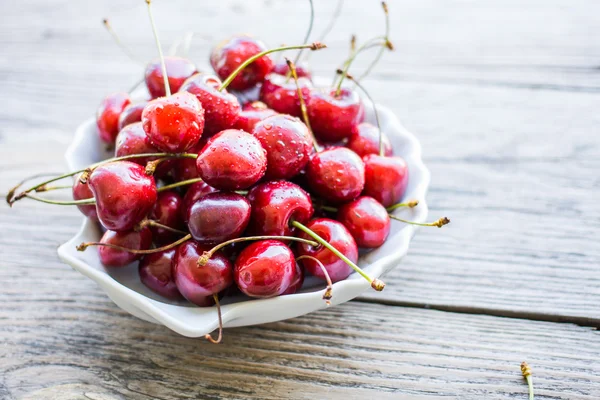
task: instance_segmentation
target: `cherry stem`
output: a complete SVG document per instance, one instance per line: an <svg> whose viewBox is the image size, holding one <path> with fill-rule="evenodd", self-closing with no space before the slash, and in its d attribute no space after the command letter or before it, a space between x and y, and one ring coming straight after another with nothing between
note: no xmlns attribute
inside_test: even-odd
<svg viewBox="0 0 600 400"><path fill-rule="evenodd" d="M449 219L445 217L443 217L438 220L431 223L422 223L406 220L390 214L389 217L392 219L405 223L413 225L422 226L428 226L441 228L441 227L450 223Z"/></svg>
<svg viewBox="0 0 600 400"><path fill-rule="evenodd" d="M359 77L356 81L359 81L366 77L380 60L386 48L393 51L393 46L389 39L390 24L388 8L386 2L381 2L382 6L385 16L385 34L384 39L386 40L386 44L379 49L378 53L375 58L363 73Z"/></svg>
<svg viewBox="0 0 600 400"><path fill-rule="evenodd" d="M124 44L116 33L112 28L107 18L103 18L103 24L116 43L121 49L130 59L133 62L138 64L142 64L133 54L128 47L124 45Z"/></svg>
<svg viewBox="0 0 600 400"><path fill-rule="evenodd" d="M128 94L130 94L134 92L137 88L145 82L145 78L141 78L128 90Z"/></svg>
<svg viewBox="0 0 600 400"><path fill-rule="evenodd" d="M388 41L386 41L384 37L378 36L368 40L355 51L350 56L344 63L342 67L343 73L338 83L337 88L336 95L339 95L344 77L345 77L352 63L356 58L359 54L368 49L375 47L383 46L387 46ZM378 40L383 40L379 43Z"/></svg>
<svg viewBox="0 0 600 400"><path fill-rule="evenodd" d="M326 279L327 285L325 292L322 297L328 306L332 305L330 301L332 297L332 285L333 285L327 270L321 261L314 257L309 255L304 255L296 258L296 262L303 259L310 259L317 263L321 269Z"/></svg>
<svg viewBox="0 0 600 400"><path fill-rule="evenodd" d="M327 46L319 42L315 42L310 44L297 45L293 46L285 46L266 50L255 55L249 58L237 67L225 80L221 85L218 90L223 91L235 78L243 69L253 62L262 57L271 53L280 51L301 49L305 49L318 50L326 47Z"/></svg>
<svg viewBox="0 0 600 400"><path fill-rule="evenodd" d="M149 176L153 175L156 171L156 169L160 163L169 159L167 156L167 158L163 157L155 160L149 161L146 164L145 169L145 173L148 177Z"/></svg>
<svg viewBox="0 0 600 400"><path fill-rule="evenodd" d="M55 176L57 174L45 173L39 173L41 174L36 174L30 177L26 178L22 180L16 185L9 190L5 198L8 204L12 205L11 201L13 198L17 189L29 180L38 178L43 177L51 176Z"/></svg>
<svg viewBox="0 0 600 400"><path fill-rule="evenodd" d="M314 7L313 0L309 0L310 6L310 18L309 27L306 33L305 37L303 41L305 43L307 43L310 37L313 28L314 18ZM300 49L300 50L295 58L294 63L294 64L298 64L299 61L304 49ZM288 79L290 75L291 71L288 71Z"/></svg>
<svg viewBox="0 0 600 400"><path fill-rule="evenodd" d="M137 230L143 229L145 227L151 227L163 229L177 234L186 235L189 233L185 231L184 231L162 224L157 221L148 219L146 219L141 222L136 229Z"/></svg>
<svg viewBox="0 0 600 400"><path fill-rule="evenodd" d="M41 202L49 204L60 205L95 205L95 198L76 200L69 201L65 201L53 200L44 198L29 194L30 193L24 193L24 197Z"/></svg>
<svg viewBox="0 0 600 400"><path fill-rule="evenodd" d="M59 185L51 186L45 185L35 190L35 192L44 192L56 190L68 189L72 188L72 185Z"/></svg>
<svg viewBox="0 0 600 400"><path fill-rule="evenodd" d="M158 192L161 192L179 187L188 185L193 184L198 182L202 182L202 178L192 178L194 179L190 179L178 182L163 186L157 189Z"/></svg>
<svg viewBox="0 0 600 400"><path fill-rule="evenodd" d="M304 225L297 221L292 221L291 224L313 238L320 244L325 247L329 250L353 269L370 283L372 288L378 291L382 291L385 286L384 282L378 279L373 279L365 272L353 262L349 259L342 253L326 241L313 231Z"/></svg>
<svg viewBox="0 0 600 400"><path fill-rule="evenodd" d="M318 41L323 41L326 37L332 30L339 16L340 16L344 0L339 0L333 12L328 24L321 34L318 39ZM307 61L312 53L308 53L305 59Z"/></svg>
<svg viewBox="0 0 600 400"><path fill-rule="evenodd" d="M318 208L324 211L331 212L337 212L338 210L338 208L330 206L323 205L319 205Z"/></svg>
<svg viewBox="0 0 600 400"><path fill-rule="evenodd" d="M393 211L396 209L404 207L412 208L416 207L419 203L419 201L414 199L406 202L401 203L397 203L385 209L389 212Z"/></svg>
<svg viewBox="0 0 600 400"><path fill-rule="evenodd" d="M222 315L219 301L218 296L217 294L213 294L213 298L215 302L217 309L219 325L218 331L219 331L217 339L213 339L210 333L205 335L205 339L214 344L219 344L222 340L223 334L223 330Z"/></svg>
<svg viewBox="0 0 600 400"><path fill-rule="evenodd" d="M315 241L289 236L251 236L249 237L242 237L229 240L221 243L215 246L208 251L204 251L202 255L198 258L197 262L198 266L205 266L213 255L218 251L224 247L231 244L248 241L263 240L289 240L303 243L308 244L312 246L319 246Z"/></svg>
<svg viewBox="0 0 600 400"><path fill-rule="evenodd" d="M187 234L187 235L173 243L157 248L145 250L132 249L108 243L96 242L86 242L82 243L76 247L77 251L84 251L90 246L102 246L109 247L114 249L128 252L134 254L151 254L168 250L173 248L191 239L192 238L191 234Z"/></svg>
<svg viewBox="0 0 600 400"><path fill-rule="evenodd" d="M534 391L533 386L531 369L528 364L527 362L522 362L520 367L522 375L526 379L528 386L529 396L529 400L534 400Z"/></svg>
<svg viewBox="0 0 600 400"><path fill-rule="evenodd" d="M157 31L154 19L151 4L151 0L145 0L148 7L148 11L149 17L153 32L159 55L163 77L165 89L166 96L171 96L171 90L168 79L166 66L162 49L158 35L158 31Z"/></svg>
<svg viewBox="0 0 600 400"><path fill-rule="evenodd" d="M312 139L313 145L316 152L320 152L320 147L318 144L311 127L310 121L308 116L306 104L303 96L301 88L298 81L297 71L295 66L293 62L286 58L286 62L289 70L294 80L296 86L297 92L299 98L301 111L304 122L307 127Z"/></svg>

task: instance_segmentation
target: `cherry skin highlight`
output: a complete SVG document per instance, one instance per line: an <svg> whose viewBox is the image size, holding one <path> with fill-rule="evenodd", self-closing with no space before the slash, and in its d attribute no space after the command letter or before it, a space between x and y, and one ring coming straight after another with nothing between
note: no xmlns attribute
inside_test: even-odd
<svg viewBox="0 0 600 400"><path fill-rule="evenodd" d="M263 42L248 36L236 36L222 42L217 45L212 51L210 57L210 63L214 70L220 78L224 80L242 64L246 60L267 49ZM269 55L265 55L244 68L233 80L229 86L233 90L243 91L250 88L263 81L265 77L273 68L273 62Z"/></svg>
<svg viewBox="0 0 600 400"><path fill-rule="evenodd" d="M197 261L204 251L208 251L210 249L192 241L188 241L178 247L173 265L173 273L176 285L182 295L189 301L199 306L204 307L213 305L214 301L212 295L220 292L229 287L233 282L233 269L231 261L220 252L216 252L208 261L205 266L198 266Z"/></svg>
<svg viewBox="0 0 600 400"><path fill-rule="evenodd" d="M128 231L133 229L152 209L157 198L157 190L153 176L146 175L144 167L128 161L118 161L101 165L93 170L88 180L88 184L96 200L96 209L101 224L107 229L115 231Z"/></svg>
<svg viewBox="0 0 600 400"><path fill-rule="evenodd" d="M304 224L312 217L314 211L310 196L299 186L291 182L279 180L280 181L271 181L259 184L252 188L248 194L248 199L252 207L251 220L249 227L249 231L254 235L261 236L293 236L297 230L289 224L292 219Z"/></svg>
<svg viewBox="0 0 600 400"><path fill-rule="evenodd" d="M383 157L372 154L363 158L365 165L365 188L363 194L374 198L385 207L389 207L401 201L407 188L409 177L408 164L400 157Z"/></svg>
<svg viewBox="0 0 600 400"><path fill-rule="evenodd" d="M301 288L304 282L305 275L303 269L297 261L296 263L296 271L294 277L294 279L288 288L280 295L285 295L294 294L298 292Z"/></svg>
<svg viewBox="0 0 600 400"><path fill-rule="evenodd" d="M338 141L351 135L353 127L361 122L364 115L364 106L360 98L357 93L348 89L342 89L338 96L335 89L331 89L326 91L316 90L312 90L307 101L307 106L308 116L314 133L317 138L326 141Z"/></svg>
<svg viewBox="0 0 600 400"><path fill-rule="evenodd" d="M248 132L252 132L257 123L267 118L278 114L277 112L267 107L265 103L257 101L246 104L240 112L237 120L234 126L235 129L239 129Z"/></svg>
<svg viewBox="0 0 600 400"><path fill-rule="evenodd" d="M265 79L261 88L260 99L272 109L280 113L300 117L302 116L300 101L297 91L297 87L294 80L282 75L271 73ZM311 94L313 84L308 78L298 78L298 86L300 86L303 99L307 102Z"/></svg>
<svg viewBox="0 0 600 400"><path fill-rule="evenodd" d="M258 298L266 298L281 295L287 291L292 285L297 284L297 268L294 255L288 246L278 240L262 240L251 244L243 250L235 261L234 272L234 280L241 291L248 296Z"/></svg>
<svg viewBox="0 0 600 400"><path fill-rule="evenodd" d="M73 184L72 191L72 195L74 200L80 200L91 199L94 197L90 187L87 183L84 184L80 182L80 178L81 174L77 175ZM98 216L96 206L92 204L93 205L77 205L77 207L83 215L95 221L98 221Z"/></svg>
<svg viewBox="0 0 600 400"><path fill-rule="evenodd" d="M164 57L171 94L178 91L186 79L198 72L195 64L191 61L182 57L170 56ZM152 61L147 65L144 76L146 85L152 98L164 97L166 94L163 73L160 58Z"/></svg>
<svg viewBox="0 0 600 400"><path fill-rule="evenodd" d="M181 92L168 97L163 97L150 101L143 111L142 116L143 127L152 144L159 149L166 152L183 152L194 146L199 141L204 129L204 110L201 104L196 97L186 92Z"/></svg>
<svg viewBox="0 0 600 400"><path fill-rule="evenodd" d="M107 96L100 105L97 111L96 120L100 138L104 142L110 145L114 144L115 139L119 131L119 118L124 109L130 104L131 100L128 94L123 92L124 93L117 93Z"/></svg>
<svg viewBox="0 0 600 400"><path fill-rule="evenodd" d="M389 234L391 223L390 218L385 208L376 200L370 197L362 196L351 202L343 205L339 208L336 219L344 225L352 235L359 247L366 248L376 248L381 246L385 241Z"/></svg>
<svg viewBox="0 0 600 400"><path fill-rule="evenodd" d="M307 181L312 191L325 199L334 203L343 203L354 199L360 195L365 185L365 170L364 163L358 155L349 149L342 147L334 147L314 154L307 165Z"/></svg>
<svg viewBox="0 0 600 400"><path fill-rule="evenodd" d="M152 241L152 233L146 226L138 231L116 232L109 230L105 232L99 243L106 243L120 246L125 248L137 250L146 250L150 248ZM98 252L101 263L105 266L110 267L121 267L127 265L140 258L141 255L104 246L98 246Z"/></svg>
<svg viewBox="0 0 600 400"><path fill-rule="evenodd" d="M150 214L149 218L156 221L161 224L176 229L181 230L185 227L181 216L182 212L183 200L181 196L174 190L159 192L158 197L153 209ZM151 227L154 242L160 246L168 244L182 237L182 235L159 227Z"/></svg>
<svg viewBox="0 0 600 400"><path fill-rule="evenodd" d="M235 193L215 192L201 197L189 206L187 213L188 228L193 238L201 244L217 244L235 238L240 237L248 225L251 213L251 207L249 201L244 197Z"/></svg>
<svg viewBox="0 0 600 400"><path fill-rule="evenodd" d="M325 218L320 218L313 220L306 226L326 241L352 261L356 263L358 259L358 249L355 241L351 234L340 222ZM322 262L330 277L333 283L347 278L354 270L329 250L323 246L314 247L307 244L300 243L297 248L297 254L300 256L306 255L314 257ZM320 266L313 260L307 258L301 260L302 264L310 274L326 281L326 279ZM306 234L301 232L300 237L306 239L313 240Z"/></svg>
<svg viewBox="0 0 600 400"><path fill-rule="evenodd" d="M218 190L210 186L204 182L200 181L193 184L189 187L184 196L182 204L180 209L181 213L182 220L187 224L187 211L192 204L202 197L210 193L218 192Z"/></svg>
<svg viewBox="0 0 600 400"><path fill-rule="evenodd" d="M230 129L221 132L210 139L198 155L196 162L197 169L201 178L209 185L221 190L238 190L245 189L251 186L264 176L267 166L267 159L266 152L258 139L249 133L239 130Z"/></svg>
<svg viewBox="0 0 600 400"><path fill-rule="evenodd" d="M124 108L119 117L118 124L118 128L119 132L126 126L133 123L141 121L142 115L143 110L148 103L147 101L131 104Z"/></svg>
<svg viewBox="0 0 600 400"><path fill-rule="evenodd" d="M367 122L363 122L353 127L352 132L348 139L346 146L361 157L371 154L379 154L379 139L380 133L377 127ZM385 156L389 156L393 155L393 150L390 142L387 136L383 133L381 133L382 137L383 147Z"/></svg>
<svg viewBox="0 0 600 400"><path fill-rule="evenodd" d="M138 271L141 282L152 291L170 300L179 300L183 298L175 283L172 266L176 252L176 248L146 255L139 261Z"/></svg>

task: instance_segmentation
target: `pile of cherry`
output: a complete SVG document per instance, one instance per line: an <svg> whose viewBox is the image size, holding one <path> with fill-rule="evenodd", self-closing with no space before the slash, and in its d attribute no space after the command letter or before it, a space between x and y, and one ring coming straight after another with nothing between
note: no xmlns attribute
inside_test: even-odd
<svg viewBox="0 0 600 400"><path fill-rule="evenodd" d="M236 288L251 298L264 298L292 294L301 289L306 273L328 282L324 300L332 298L331 283L346 279L354 270L365 278L376 291L385 285L356 266L360 248L371 249L381 246L389 235L392 209L417 206L417 200L402 202L409 178L408 166L402 158L394 155L389 141L379 127L364 121L365 106L355 89L341 85L344 78L351 82L353 78L342 70L334 88L314 88L308 68L296 68L290 60L275 63L262 42L247 36L236 36L216 46L209 57L215 73L199 72L192 61L179 57L162 57L149 63L145 72L145 83L151 99L133 103L128 93L114 93L103 100L97 114L98 133L103 142L115 149L115 157L82 170L52 178L19 193L17 186L6 199L11 204L23 197L58 204L75 204L87 218L98 221L105 230L100 242L80 244L79 251L96 245L101 263L108 268L120 268L139 260L139 277L153 291L171 300L185 299L201 307L214 305L218 299ZM59 202L35 195L53 189L52 182L74 175L72 189L73 201ZM227 88L237 92L258 93L259 97L243 104ZM325 45L314 43L282 48L319 50ZM449 221L444 218L426 225L441 227Z"/></svg>

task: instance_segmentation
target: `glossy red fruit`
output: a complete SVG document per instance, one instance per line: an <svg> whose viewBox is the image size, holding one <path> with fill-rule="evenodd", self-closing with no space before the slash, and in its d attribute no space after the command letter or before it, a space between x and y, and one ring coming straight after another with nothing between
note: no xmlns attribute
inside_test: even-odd
<svg viewBox="0 0 600 400"><path fill-rule="evenodd" d="M285 295L294 294L298 292L301 288L304 282L305 275L302 266L299 265L301 264L296 263L296 268L295 277L293 281L288 288L280 295Z"/></svg>
<svg viewBox="0 0 600 400"><path fill-rule="evenodd" d="M239 130L230 129L221 132L210 139L198 155L196 162L197 169L201 178L210 185L221 190L236 190L245 189L251 186L264 176L267 165L266 152L258 139L249 133Z"/></svg>
<svg viewBox="0 0 600 400"><path fill-rule="evenodd" d="M307 178L308 184L313 191L325 199L334 203L343 203L354 199L360 195L363 190L365 183L365 170L364 163L358 155L349 149L342 147L334 147L320 152L313 155L307 166Z"/></svg>
<svg viewBox="0 0 600 400"><path fill-rule="evenodd" d="M265 298L277 296L286 292L293 284L297 283L297 268L294 255L288 246L281 242L276 240L262 240L251 244L243 250L235 261L234 272L234 280L240 290L245 294L251 297L260 298Z"/></svg>
<svg viewBox="0 0 600 400"><path fill-rule="evenodd" d="M281 75L287 76L290 71L285 59L280 59L274 66L271 72ZM296 72L298 77L305 77L309 79L311 78L311 73L309 69L307 64L301 62L295 66Z"/></svg>
<svg viewBox="0 0 600 400"><path fill-rule="evenodd" d="M287 115L280 114L272 116L257 123L252 133L260 142L262 146L266 151L267 159L267 169L264 177L271 180L278 179L288 179L296 175L306 165L313 150L313 141L308 129L304 123L297 118Z"/></svg>
<svg viewBox="0 0 600 400"><path fill-rule="evenodd" d="M214 304L213 295L218 293L229 287L233 282L233 271L232 262L220 252L216 252L208 261L205 266L198 266L197 261L204 251L208 251L209 247L204 247L193 241L188 241L178 247L173 265L173 273L176 285L182 295L189 301L199 306L210 306Z"/></svg>
<svg viewBox="0 0 600 400"><path fill-rule="evenodd" d="M336 89L318 90L312 90L307 101L307 106L308 116L315 136L319 139L327 141L337 141L345 138L351 135L353 128L362 121L361 119L364 114L364 106L358 94L354 91L345 88L341 90L340 95L336 95Z"/></svg>
<svg viewBox="0 0 600 400"><path fill-rule="evenodd" d="M338 209L337 220L345 226L352 235L359 247L368 248L376 248L382 245L388 237L391 224L390 218L385 208L376 200L371 197L363 196L351 202L343 205Z"/></svg>
<svg viewBox="0 0 600 400"><path fill-rule="evenodd" d="M352 132L348 139L346 146L361 157L371 154L379 154L379 129L375 126L367 122L363 122L355 126L352 130ZM391 156L393 153L393 149L389 140L385 133L382 133L382 138L384 153L385 156Z"/></svg>
<svg viewBox="0 0 600 400"><path fill-rule="evenodd" d="M248 225L251 213L251 207L249 201L244 197L235 193L216 192L203 196L190 205L187 211L188 228L194 239L200 243L205 244L217 244L235 238L240 237Z"/></svg>
<svg viewBox="0 0 600 400"><path fill-rule="evenodd" d="M158 197L153 209L149 215L150 219L154 220L163 225L180 230L186 229L181 216L182 212L183 200L181 196L174 190L159 192ZM159 245L165 245L183 236L163 228L152 227L153 237L154 242Z"/></svg>
<svg viewBox="0 0 600 400"><path fill-rule="evenodd" d="M142 121L141 120L143 110L147 104L147 100L142 102L140 102L128 105L122 112L119 117L118 126L119 132L126 126L133 123Z"/></svg>
<svg viewBox="0 0 600 400"><path fill-rule="evenodd" d="M179 90L185 80L194 74L198 72L194 63L188 59L172 56L166 56L164 59L171 93L175 93ZM163 73L160 58L152 61L147 65L144 78L149 92L152 98L163 97L166 95Z"/></svg>
<svg viewBox="0 0 600 400"><path fill-rule="evenodd" d="M294 116L301 117L300 100L297 91L297 87L294 80L282 75L271 73L265 79L261 88L260 99L272 109L280 113L287 114ZM306 103L310 96L313 85L311 81L307 78L299 78L298 83L303 97Z"/></svg>
<svg viewBox="0 0 600 400"><path fill-rule="evenodd" d="M293 236L297 230L289 224L294 220L304 224L312 217L314 211L310 196L299 186L291 182L279 180L280 181L271 181L259 184L252 188L248 194L248 199L252 207L251 220L249 230L254 235L285 236Z"/></svg>
<svg viewBox="0 0 600 400"><path fill-rule="evenodd" d="M106 229L117 231L127 231L131 230L148 215L157 199L157 190L153 176L146 175L144 167L128 161L118 161L104 164L94 169L87 182L96 200L96 207L99 220Z"/></svg>
<svg viewBox="0 0 600 400"><path fill-rule="evenodd" d="M224 80L233 72L245 61L251 57L267 49L263 42L248 36L237 36L219 43L211 52L210 59L211 65L219 77ZM229 86L233 90L243 90L248 89L263 81L265 77L273 68L273 62L268 54L256 60L242 70L233 80Z"/></svg>
<svg viewBox="0 0 600 400"><path fill-rule="evenodd" d="M232 128L236 123L241 107L237 98L226 90L220 91L218 89L222 83L216 76L208 74L201 74L192 75L181 87L180 91L192 93L201 103L205 111L205 135L212 135L226 129Z"/></svg>
<svg viewBox="0 0 600 400"><path fill-rule="evenodd" d="M358 249L355 241L351 234L340 222L325 218L319 218L311 221L307 226L309 228L356 264L358 258ZM312 247L311 245L299 243L296 253L300 256L306 255L314 257L322 262L330 277L333 283L347 278L354 270L329 250L323 246ZM310 274L319 278L325 280L325 276L320 267L314 260L308 259L301 259L303 265ZM305 239L312 240L312 238L304 233L299 236Z"/></svg>
<svg viewBox="0 0 600 400"><path fill-rule="evenodd" d="M363 194L372 197L381 203L385 207L389 207L399 202L403 197L407 187L409 178L408 164L402 158L397 156L393 157L383 157L371 154L363 158L365 165L365 186Z"/></svg>
<svg viewBox="0 0 600 400"><path fill-rule="evenodd" d="M82 184L80 180L81 173L75 177L72 189L72 195L74 200L80 200L91 199L94 197L90 187L88 183ZM82 214L91 219L98 222L98 217L95 205L77 205L78 208Z"/></svg>
<svg viewBox="0 0 600 400"><path fill-rule="evenodd" d="M101 140L110 145L114 144L115 139L119 131L119 118L124 109L130 104L131 100L128 94L123 92L124 93L117 93L107 96L102 102L98 108L96 118L97 126Z"/></svg>
<svg viewBox="0 0 600 400"><path fill-rule="evenodd" d="M265 103L258 101L245 104L242 110L239 114L238 118L234 126L235 129L239 129L248 132L252 132L257 123L267 118L278 114L277 112L267 107Z"/></svg>
<svg viewBox="0 0 600 400"><path fill-rule="evenodd" d="M149 229L146 227L138 231L117 232L109 230L105 232L99 243L106 243L120 246L128 249L141 250L146 250L150 248L152 241L152 235ZM98 249L99 258L102 264L109 267L121 267L127 265L140 258L141 255L121 250L116 249L106 246L99 246Z"/></svg>
<svg viewBox="0 0 600 400"><path fill-rule="evenodd" d="M180 182L186 180L192 179L199 178L199 174L196 165L196 160L191 158L181 158L168 161L172 161L172 169L171 173L173 178L176 182ZM185 152L196 154L198 154L207 142L208 139L203 135L197 144L190 148Z"/></svg>
<svg viewBox="0 0 600 400"><path fill-rule="evenodd" d="M141 282L152 291L170 300L179 300L183 298L175 283L172 266L176 253L176 249L170 249L164 251L145 255L139 262L138 270Z"/></svg>
<svg viewBox="0 0 600 400"><path fill-rule="evenodd" d="M160 150L167 152L183 152L194 146L199 141L204 129L204 110L196 97L186 92L181 92L171 96L158 98L149 102L142 114L142 121L144 130L150 139L151 143Z"/></svg>
<svg viewBox="0 0 600 400"><path fill-rule="evenodd" d="M202 197L210 193L218 192L218 190L210 186L204 182L200 181L193 184L189 187L185 194L183 198L183 202L180 209L181 213L182 220L187 224L187 211L192 204Z"/></svg>

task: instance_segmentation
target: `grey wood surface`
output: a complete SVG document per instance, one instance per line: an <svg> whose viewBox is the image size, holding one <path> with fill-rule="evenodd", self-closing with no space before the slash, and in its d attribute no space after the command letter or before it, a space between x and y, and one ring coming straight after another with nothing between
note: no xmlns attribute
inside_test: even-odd
<svg viewBox="0 0 600 400"><path fill-rule="evenodd" d="M0 398L219 398L338 397L426 398L440 396L463 398L527 398L517 365L525 359L532 365L539 398L600 398L599 340L597 328L600 324L600 249L596 236L600 223L600 94L599 1L457 1L427 0L418 2L390 1L395 52L389 54L365 83L377 101L389 106L422 141L424 158L433 175L428 200L432 217L447 215L453 223L443 229L420 230L403 262L386 277L387 287L383 293L367 293L357 302L289 321L258 327L227 330L224 345L213 347L132 318L116 308L96 286L58 261L54 250L74 233L81 220L76 210L21 202L12 209L0 205L0 300ZM77 124L92 114L103 95L132 86L144 68L127 60L104 31L100 20L107 15L122 37L143 60L156 56L143 1L51 1L0 2L0 195L21 178L38 171L64 171L62 156ZM251 32L272 44L300 42L308 16L307 1L201 2L156 0L157 21L165 47L190 29L196 32L190 56L205 67L209 49L216 41L238 32ZM362 40L380 32L383 26L378 3L346 0L341 18L326 42L330 48L311 57L316 74L328 76L346 53L348 36L355 31ZM316 31L326 24L335 1L317 2ZM577 325L531 320L566 321Z"/></svg>

